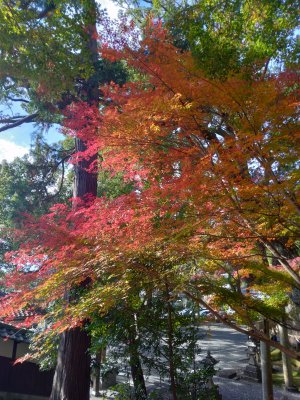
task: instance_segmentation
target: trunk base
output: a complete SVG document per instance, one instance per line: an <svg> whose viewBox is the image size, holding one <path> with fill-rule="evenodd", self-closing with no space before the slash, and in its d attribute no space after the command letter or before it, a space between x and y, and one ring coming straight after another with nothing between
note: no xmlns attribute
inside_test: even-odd
<svg viewBox="0 0 300 400"><path fill-rule="evenodd" d="M75 328L64 332L61 336L60 344L58 354L57 366L55 372L51 396L49 400L89 400L90 394L90 357L89 353L90 341L88 334L83 330L79 328Z"/></svg>

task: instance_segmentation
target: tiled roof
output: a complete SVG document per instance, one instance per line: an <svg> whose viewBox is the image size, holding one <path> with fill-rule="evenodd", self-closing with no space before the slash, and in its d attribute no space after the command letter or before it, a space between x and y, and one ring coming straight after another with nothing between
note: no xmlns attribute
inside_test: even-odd
<svg viewBox="0 0 300 400"><path fill-rule="evenodd" d="M19 342L24 342L29 343L28 335L28 331L24 329L20 329L10 325L0 322L0 337L8 339L15 340Z"/></svg>
<svg viewBox="0 0 300 400"><path fill-rule="evenodd" d="M15 322L23 321L27 318L29 317L33 317L37 315L37 314L41 314L36 311L28 309L29 310L22 309L24 310L19 310L14 312L12 315L11 319Z"/></svg>

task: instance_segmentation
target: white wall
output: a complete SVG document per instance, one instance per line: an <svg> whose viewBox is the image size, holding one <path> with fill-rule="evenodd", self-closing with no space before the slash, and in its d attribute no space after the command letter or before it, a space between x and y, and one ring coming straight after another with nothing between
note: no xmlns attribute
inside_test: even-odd
<svg viewBox="0 0 300 400"><path fill-rule="evenodd" d="M7 339L6 341L4 338L0 338L0 356L11 358L13 353L13 340Z"/></svg>
<svg viewBox="0 0 300 400"><path fill-rule="evenodd" d="M22 342L23 343L18 343L17 348L16 355L16 359L17 359L24 356L27 352L28 354L29 349L29 345L28 343L24 343Z"/></svg>

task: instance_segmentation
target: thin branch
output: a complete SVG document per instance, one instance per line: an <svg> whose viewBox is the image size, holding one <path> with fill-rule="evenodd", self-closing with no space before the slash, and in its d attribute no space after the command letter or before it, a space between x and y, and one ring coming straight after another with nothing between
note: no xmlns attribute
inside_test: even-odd
<svg viewBox="0 0 300 400"><path fill-rule="evenodd" d="M47 192L47 200L52 199L58 196L60 193L63 187L65 175L65 169L64 162L62 162L62 174L60 184L58 189L55 194L49 195Z"/></svg>
<svg viewBox="0 0 300 400"><path fill-rule="evenodd" d="M16 122L16 120L22 119L26 117L27 117L27 115L23 115L23 116L16 115L16 116L1 118L0 119L0 124L7 123L11 123Z"/></svg>
<svg viewBox="0 0 300 400"><path fill-rule="evenodd" d="M52 199L59 195L63 187L65 176L65 162L73 153L74 155L74 150L73 152L62 158L58 164L57 163L56 170L61 163L62 167L62 174L59 187L57 191L53 195L49 195L47 192L47 199Z"/></svg>
<svg viewBox="0 0 300 400"><path fill-rule="evenodd" d="M206 302L202 299L195 296L187 291L183 291L185 295L197 303L200 304L210 311L217 319L233 329L239 332L269 344L273 347L278 349L292 358L300 361L300 355L295 350L289 349L285 347L279 343L272 340L264 333L257 329L248 330L241 327L230 321L224 317L223 317L216 311Z"/></svg>
<svg viewBox="0 0 300 400"><path fill-rule="evenodd" d="M38 113L34 113L23 118L19 118L18 120L1 127L0 128L0 132L2 132L21 125L24 123L29 123L34 122L36 118L38 115ZM0 123L4 121L5 120L0 121ZM13 121L13 118L10 120Z"/></svg>
<svg viewBox="0 0 300 400"><path fill-rule="evenodd" d="M12 101L17 102L30 103L30 101L26 99L22 98L14 98L10 96L6 96L6 98Z"/></svg>

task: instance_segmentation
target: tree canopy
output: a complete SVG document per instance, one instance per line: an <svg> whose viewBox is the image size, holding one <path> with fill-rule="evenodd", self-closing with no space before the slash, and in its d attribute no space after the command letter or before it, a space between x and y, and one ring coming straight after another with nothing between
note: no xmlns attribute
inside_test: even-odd
<svg viewBox="0 0 300 400"><path fill-rule="evenodd" d="M30 221L26 233L33 230L36 235L23 244L21 263L41 265L36 271L32 271L30 282L37 278L40 284L21 298L21 307L33 301L48 302L61 298L67 282L70 287L93 275L97 289L87 292L78 303L67 308L64 326L75 324L90 310L102 312L108 309L112 299L126 294L126 282L121 278L128 268L142 268L143 253L150 264L157 265L157 257L160 264L181 272L180 290L191 291L191 295L215 294L215 305L228 302L243 321L250 323L253 311L280 320L280 308L289 300L284 292L272 296L272 285L279 280L285 289L299 286L297 247L298 228L297 221L299 209L297 197L298 167L298 146L290 146L299 140L296 119L295 87L291 83L294 74L287 72L252 82L242 76L236 76L224 82L206 78L198 68L189 52L178 52L162 28L153 24L137 50L132 50L129 46L121 51L107 50L107 57L124 59L148 79L119 87L115 85L106 86L101 89L112 101L100 118L96 111L84 103L77 103L72 106L72 118L68 123L68 129L76 129L76 134L87 141L89 149L97 147L102 153L102 164L131 178L135 183L135 191L111 201L102 198L91 202L89 208L84 204L75 212L64 205L58 205L38 222ZM252 275L256 277L251 284L252 288L266 295L267 301L242 293L241 280ZM111 277L104 286L98 287L98 280L103 274ZM133 254L137 250L141 261L135 267L131 265ZM19 266L12 282L26 277ZM38 245L40 250L34 254L26 254L26 250ZM224 287L225 275L231 279L231 289ZM151 267L151 274L162 274ZM14 305L19 295L15 292L13 296ZM18 266L20 258L14 259ZM57 271L49 275L48 270Z"/></svg>
<svg viewBox="0 0 300 400"><path fill-rule="evenodd" d="M222 320L236 329L265 341L271 340L255 323L260 318L269 318L280 324L284 318L291 327L294 323L284 311L293 291L300 291L299 258L299 153L298 102L299 78L295 66L295 46L293 35L297 20L290 8L290 2L265 2L252 9L245 1L204 1L169 8L168 2L154 5L164 11L164 19L149 19L142 34L131 21L122 20L120 26L113 26L104 17L101 31L101 65L115 66L116 78L112 83L110 73L98 75L99 60L93 59L84 68L78 60L85 57L85 48L79 46L79 38L85 35L89 19L81 11L86 2L62 3L57 7L51 2L21 2L13 7L15 26L4 34L15 38L18 56L12 62L9 77L3 76L6 94L18 86L17 97L26 89L25 104L40 101L50 114L59 112L64 133L76 140L77 148L71 159L78 180L78 167L82 173L99 177L102 184L98 191L77 190L72 203L58 203L42 216L29 216L15 236L21 244L18 250L8 253L7 258L14 267L6 277L7 296L1 302L3 315L10 319L13 309L46 309L52 332L63 332L85 326L86 321L101 318L122 305L130 309L133 298L151 286L164 293L168 302L179 293L208 308ZM65 34L59 32L74 25L74 36L66 33L66 41L61 41L52 67L57 78L51 75L46 54L24 53L24 41L31 36L21 35L19 26L37 23L50 51L56 46L56 34L61 39ZM27 75L19 68L15 80L13 69L17 58L28 57L33 66ZM228 307L234 311L235 321L228 321L217 312ZM70 69L60 58L66 56L67 38L71 41ZM46 317L37 312L26 323L33 324ZM274 346L297 358L296 353L273 341ZM12 8L7 6L1 14L10 18ZM68 79L60 83L64 70L59 68L68 68ZM67 23L63 28L51 29L64 19ZM42 71L49 67L49 73L43 81ZM42 66L34 74L34 68L40 61ZM36 105L35 112L40 115L40 107ZM9 48L6 52L12 57L13 50ZM12 89L7 88L8 81L12 81ZM125 76L133 78L125 84ZM176 16L178 24L171 23Z"/></svg>

